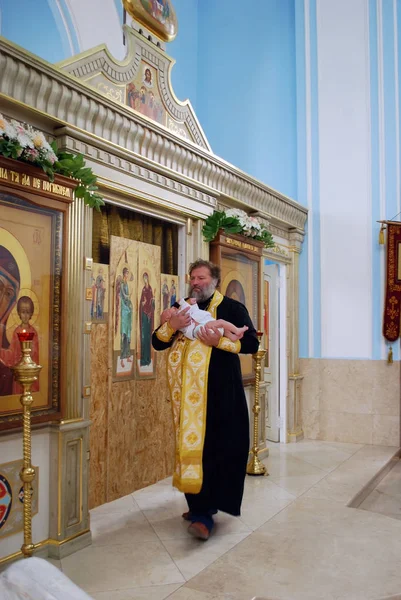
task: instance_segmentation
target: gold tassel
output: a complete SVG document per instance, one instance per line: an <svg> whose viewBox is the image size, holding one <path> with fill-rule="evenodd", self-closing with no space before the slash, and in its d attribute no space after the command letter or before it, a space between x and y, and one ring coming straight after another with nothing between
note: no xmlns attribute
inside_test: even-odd
<svg viewBox="0 0 401 600"><path fill-rule="evenodd" d="M384 245L385 243L384 232L385 228L384 224L382 224L380 229L379 236L379 245Z"/></svg>
<svg viewBox="0 0 401 600"><path fill-rule="evenodd" d="M393 354L392 347L390 346L388 354L388 356L387 360L388 364L393 364Z"/></svg>

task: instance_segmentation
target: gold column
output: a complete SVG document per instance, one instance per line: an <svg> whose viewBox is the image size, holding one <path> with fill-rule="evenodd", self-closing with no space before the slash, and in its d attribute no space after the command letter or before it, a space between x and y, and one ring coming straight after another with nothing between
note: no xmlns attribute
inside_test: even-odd
<svg viewBox="0 0 401 600"><path fill-rule="evenodd" d="M187 238L187 265L199 258L209 260L209 243L204 241L202 231L204 224L204 220L197 220L192 222L191 234L192 238L190 237Z"/></svg>
<svg viewBox="0 0 401 600"><path fill-rule="evenodd" d="M260 391L261 365L266 353L265 349L260 348L253 356L255 363L255 386L254 405L252 410L254 415L253 436L253 445L251 451L251 457L246 470L247 474L257 476L268 474L265 465L260 460L258 455L259 453L259 422L260 404L259 399ZM264 332L258 332L259 344Z"/></svg>
<svg viewBox="0 0 401 600"><path fill-rule="evenodd" d="M66 263L65 276L66 298L65 343L62 357L64 366L65 406L62 421L51 424L50 447L50 495L49 536L51 540L49 547L49 556L58 559L90 544L88 500L89 436L90 366L90 306L86 299L85 289L90 286L91 274L92 209L87 208L82 199L76 197L69 207L67 221ZM60 147L69 149L69 146L61 140Z"/></svg>
<svg viewBox="0 0 401 600"><path fill-rule="evenodd" d="M302 231L294 230L290 235L292 262L289 266L288 294L287 298L288 310L287 331L288 329L288 348L289 352L288 361L288 387L287 440L293 442L300 441L303 437L303 431L301 425L301 410L300 406L301 394L301 384L303 377L299 372L299 256L304 235Z"/></svg>
<svg viewBox="0 0 401 600"><path fill-rule="evenodd" d="M82 199L76 198L70 207L68 216L67 257L68 266L67 273L67 302L68 312L66 325L67 335L67 341L65 350L66 372L66 396L65 420L74 420L82 417L82 372L83 358L82 354L84 325L84 259L85 213L85 207Z"/></svg>
<svg viewBox="0 0 401 600"><path fill-rule="evenodd" d="M20 399L23 409L23 467L20 473L24 491L23 514L24 518L23 522L24 542L21 548L24 557L30 557L35 547L32 541L32 483L36 474L31 462L31 406L33 402L33 397L31 393L32 384L37 380L42 367L34 362L31 357L33 333L23 331L17 334L21 344L22 356L20 362L12 368L15 380L23 386L23 392Z"/></svg>

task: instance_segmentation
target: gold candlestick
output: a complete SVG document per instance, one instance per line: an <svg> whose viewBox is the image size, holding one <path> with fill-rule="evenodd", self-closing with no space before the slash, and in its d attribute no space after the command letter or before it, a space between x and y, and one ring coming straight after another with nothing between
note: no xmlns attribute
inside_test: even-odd
<svg viewBox="0 0 401 600"><path fill-rule="evenodd" d="M253 446L251 450L252 455L246 470L247 474L255 476L268 475L266 467L260 460L258 456L259 450L259 442L258 438L260 405L259 400L260 389L261 365L267 350L260 348L253 356L255 363L255 396L253 408L252 410L254 414L253 441ZM257 332L258 337L260 342L264 332Z"/></svg>
<svg viewBox="0 0 401 600"><path fill-rule="evenodd" d="M23 508L24 522L23 520L24 542L21 548L24 557L31 556L35 546L32 542L32 482L35 477L35 470L32 466L31 459L31 406L33 402L31 391L32 384L37 380L42 367L34 362L31 357L33 334L24 330L17 334L20 340L22 355L20 362L12 368L15 380L23 386L23 392L20 399L23 409L23 467L20 473L20 477L23 483L24 497Z"/></svg>

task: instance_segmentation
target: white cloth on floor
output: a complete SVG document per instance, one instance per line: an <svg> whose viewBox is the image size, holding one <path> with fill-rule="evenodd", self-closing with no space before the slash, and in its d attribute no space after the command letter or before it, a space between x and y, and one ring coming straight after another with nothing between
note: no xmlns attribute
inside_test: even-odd
<svg viewBox="0 0 401 600"><path fill-rule="evenodd" d="M58 568L44 559L36 557L30 557L32 558L22 559L12 564L6 568L4 572L0 573L0 600L91 600L91 597L88 595L63 574Z"/></svg>

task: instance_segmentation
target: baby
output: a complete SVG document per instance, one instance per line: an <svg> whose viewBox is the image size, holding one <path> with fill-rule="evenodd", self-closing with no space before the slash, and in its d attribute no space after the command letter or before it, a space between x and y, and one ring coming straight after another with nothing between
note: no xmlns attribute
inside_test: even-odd
<svg viewBox="0 0 401 600"><path fill-rule="evenodd" d="M168 319L175 314L182 311L189 306L190 308L188 312L191 318L191 324L179 330L190 340L198 339L199 333L206 324L210 328L217 328L220 333L232 341L236 341L242 338L248 327L246 326L239 328L235 326L231 323L222 319L215 320L209 312L200 309L194 298L189 298L187 301L183 299L179 300L180 308L172 307L169 311Z"/></svg>

